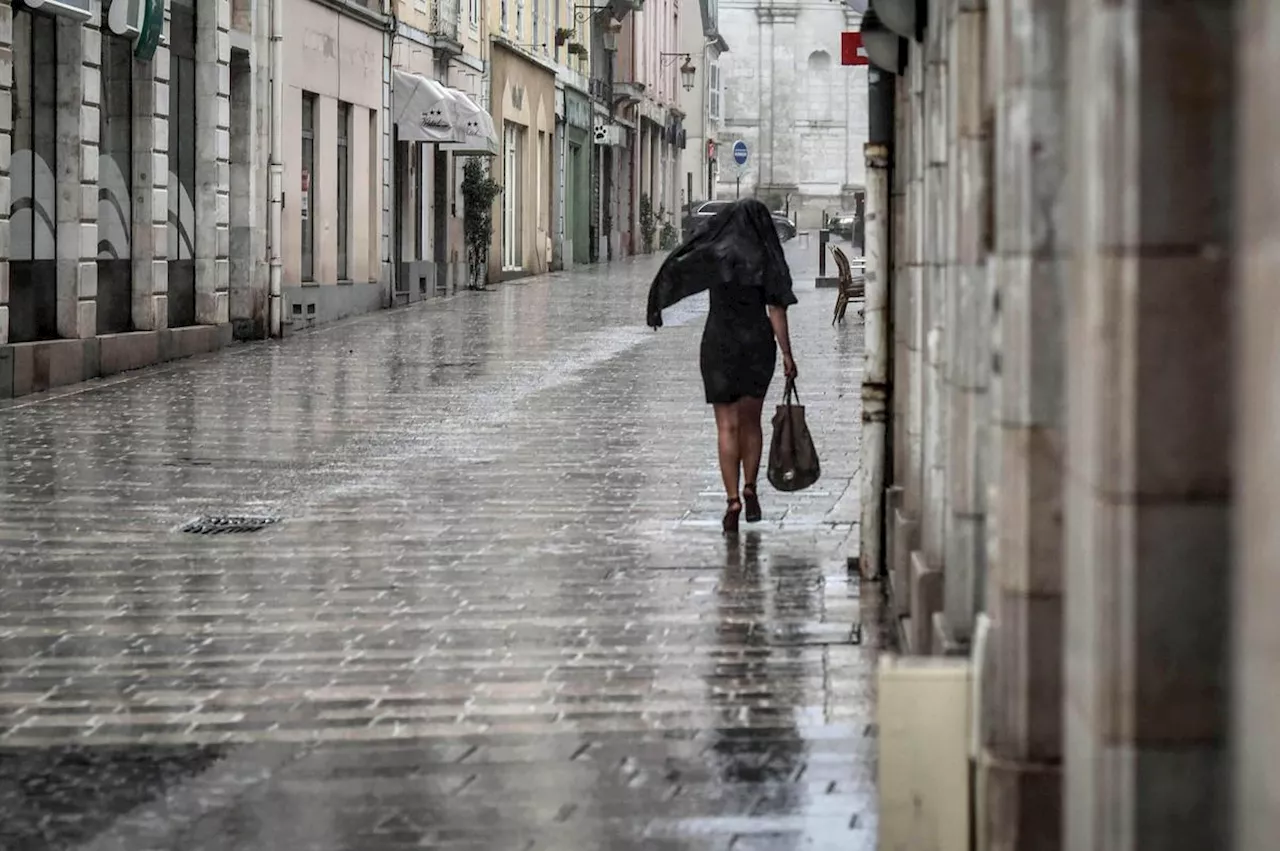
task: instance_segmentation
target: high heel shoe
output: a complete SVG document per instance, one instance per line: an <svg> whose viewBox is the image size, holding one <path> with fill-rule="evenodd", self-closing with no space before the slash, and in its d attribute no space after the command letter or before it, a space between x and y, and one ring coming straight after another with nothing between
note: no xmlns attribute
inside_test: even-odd
<svg viewBox="0 0 1280 851"><path fill-rule="evenodd" d="M728 506L722 522L723 530L725 534L736 534L739 529L739 516L742 510L742 501L735 497L727 500Z"/></svg>
<svg viewBox="0 0 1280 851"><path fill-rule="evenodd" d="M759 522L762 518L762 512L758 497L757 489L755 483L744 485L743 493L745 508L745 518L748 523L754 523Z"/></svg>

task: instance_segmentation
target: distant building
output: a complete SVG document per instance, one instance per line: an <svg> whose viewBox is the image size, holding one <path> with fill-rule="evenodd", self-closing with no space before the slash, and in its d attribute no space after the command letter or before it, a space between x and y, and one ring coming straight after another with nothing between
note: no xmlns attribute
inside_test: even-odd
<svg viewBox="0 0 1280 851"><path fill-rule="evenodd" d="M719 32L733 49L718 60L723 95L723 127L719 144L717 195L732 198L739 178L731 148L738 139L748 143L748 162L741 179L742 192L781 206L788 200L802 227L818 225L824 211L852 210L864 185L864 153L867 125L867 68L840 66L840 33L857 29L861 14L836 5L775 5L755 0L722 0L719 13Z"/></svg>

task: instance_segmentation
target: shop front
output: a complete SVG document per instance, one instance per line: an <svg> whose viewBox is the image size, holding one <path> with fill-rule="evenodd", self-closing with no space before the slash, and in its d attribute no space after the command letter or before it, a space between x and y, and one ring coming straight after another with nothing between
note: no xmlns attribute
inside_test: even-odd
<svg viewBox="0 0 1280 851"><path fill-rule="evenodd" d="M499 148L491 117L467 94L414 71L396 69L392 75L392 122L395 144L395 198L393 206L396 283L396 303L414 302L430 294L454 291L464 278L457 258L461 255L459 216L461 205L457 183L458 160L470 156L494 157Z"/></svg>
<svg viewBox="0 0 1280 851"><path fill-rule="evenodd" d="M227 146L220 105L226 97L216 57L201 70L195 54L218 57L216 27L198 32L195 21L205 15L216 20L221 0L171 0L168 43L158 47L166 7L157 0L30 0L0 3L0 50L12 53L12 76L2 84L9 114L0 131L0 172L8 175L0 191L0 383L0 398L18 396L216 348L230 342L225 245L216 236L227 223L217 198L227 193L219 152ZM198 39L208 39L207 50L197 51ZM168 169L152 169L155 161L167 162Z"/></svg>

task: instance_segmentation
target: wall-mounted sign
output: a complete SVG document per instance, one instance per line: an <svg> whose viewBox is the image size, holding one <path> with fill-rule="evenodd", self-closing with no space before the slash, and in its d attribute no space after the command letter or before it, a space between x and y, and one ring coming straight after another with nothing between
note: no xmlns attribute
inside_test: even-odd
<svg viewBox="0 0 1280 851"><path fill-rule="evenodd" d="M164 22L164 0L141 0L145 11L137 41L135 43L135 57L143 61L148 61L153 58L159 43L162 34Z"/></svg>
<svg viewBox="0 0 1280 851"><path fill-rule="evenodd" d="M301 220L305 221L309 219L310 201L310 174L308 170L304 168L301 174L301 182L300 213Z"/></svg>
<svg viewBox="0 0 1280 851"><path fill-rule="evenodd" d="M82 23L87 22L93 18L93 7L92 0L25 0L20 4L32 9L37 9L55 15L72 19Z"/></svg>
<svg viewBox="0 0 1280 851"><path fill-rule="evenodd" d="M863 44L862 32L853 31L841 32L841 65L848 66L869 65L869 59Z"/></svg>

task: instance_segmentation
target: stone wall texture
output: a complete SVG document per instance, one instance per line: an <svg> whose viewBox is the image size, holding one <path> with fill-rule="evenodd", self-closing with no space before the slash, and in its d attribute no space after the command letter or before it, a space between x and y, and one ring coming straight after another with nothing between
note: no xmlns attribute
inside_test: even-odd
<svg viewBox="0 0 1280 851"><path fill-rule="evenodd" d="M1274 847L1280 752L1274 732L1277 656L1274 507L1277 226L1274 156L1279 13L1265 0L931 0L923 40L910 42L908 68L898 81L892 212L893 399L886 566L903 643L913 653L964 654L983 625L977 828L979 848L1090 851L1233 848ZM770 120L791 108L772 98Z"/></svg>

